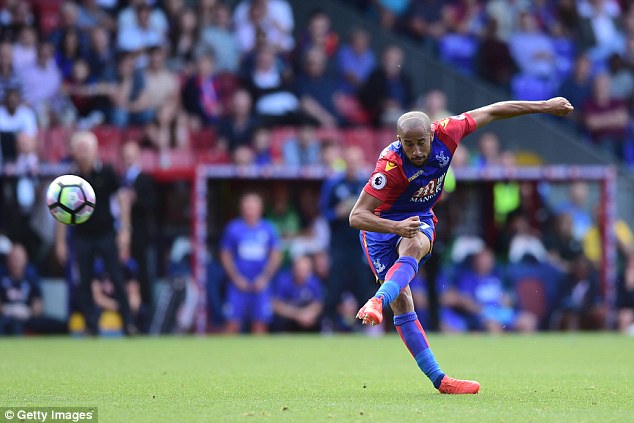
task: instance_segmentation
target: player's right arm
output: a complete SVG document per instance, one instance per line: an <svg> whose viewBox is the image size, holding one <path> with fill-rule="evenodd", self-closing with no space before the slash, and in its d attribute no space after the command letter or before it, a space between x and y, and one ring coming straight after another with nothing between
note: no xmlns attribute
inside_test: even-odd
<svg viewBox="0 0 634 423"><path fill-rule="evenodd" d="M349 216L349 222L351 226L359 230L382 233L393 233L405 238L414 238L419 231L420 223L420 218L416 216L400 221L395 221L382 218L374 214L374 211L382 204L381 200L369 194L365 191L362 191Z"/></svg>
<svg viewBox="0 0 634 423"><path fill-rule="evenodd" d="M478 129L485 125L496 120L506 119L529 114L542 113L558 116L564 116L575 110L568 100L562 97L557 97L542 101L506 101L494 103L468 112L475 122Z"/></svg>

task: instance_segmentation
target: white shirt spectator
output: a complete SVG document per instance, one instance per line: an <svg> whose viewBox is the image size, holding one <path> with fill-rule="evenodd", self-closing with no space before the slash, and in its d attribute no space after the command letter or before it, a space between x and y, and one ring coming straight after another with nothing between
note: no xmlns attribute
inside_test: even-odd
<svg viewBox="0 0 634 423"><path fill-rule="evenodd" d="M294 28L294 21L291 7L286 0L264 0L266 3L266 16L261 23L262 29L267 36L267 39L270 44L286 52L291 50L294 46L294 40L292 32ZM249 52L254 48L256 39L256 29L249 17L251 4L255 0L242 0L234 12L234 25L240 46L243 52Z"/></svg>
<svg viewBox="0 0 634 423"><path fill-rule="evenodd" d="M149 20L149 28L159 34L163 38L169 29L169 23L163 11L157 8L153 8L150 13ZM129 6L121 11L118 17L118 28L120 32L130 28L138 28L139 26L137 19L135 8Z"/></svg>
<svg viewBox="0 0 634 423"><path fill-rule="evenodd" d="M23 98L25 102L33 107L40 107L42 103L49 102L57 97L60 93L62 79L61 74L54 60L50 59L45 67L41 67L36 64L23 69L19 75L23 89Z"/></svg>
<svg viewBox="0 0 634 423"><path fill-rule="evenodd" d="M14 114L10 114L4 105L0 105L0 132L5 132L24 133L33 137L37 136L38 129L36 116L32 109L25 105L18 106Z"/></svg>

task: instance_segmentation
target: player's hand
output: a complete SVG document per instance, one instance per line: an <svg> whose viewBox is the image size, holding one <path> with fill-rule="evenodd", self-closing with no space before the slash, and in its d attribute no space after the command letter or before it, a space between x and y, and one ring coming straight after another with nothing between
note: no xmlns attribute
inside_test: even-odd
<svg viewBox="0 0 634 423"><path fill-rule="evenodd" d="M419 231L420 225L421 224L419 216L414 216L399 222L398 221L395 233L400 236L406 238L414 238Z"/></svg>
<svg viewBox="0 0 634 423"><path fill-rule="evenodd" d="M546 105L546 113L556 116L563 116L567 115L572 112L574 108L571 104L566 98L560 97L555 97L547 100Z"/></svg>
<svg viewBox="0 0 634 423"><path fill-rule="evenodd" d="M260 292L264 290L268 285L269 283L269 278L266 277L262 275L260 275L255 279L253 287L254 292Z"/></svg>
<svg viewBox="0 0 634 423"><path fill-rule="evenodd" d="M242 291L245 292L249 291L250 287L248 282L247 279L240 275L237 275L233 280L234 283L237 288Z"/></svg>

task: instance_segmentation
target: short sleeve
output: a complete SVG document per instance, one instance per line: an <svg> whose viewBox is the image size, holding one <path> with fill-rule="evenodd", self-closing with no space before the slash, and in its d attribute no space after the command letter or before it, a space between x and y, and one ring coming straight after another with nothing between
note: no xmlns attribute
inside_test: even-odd
<svg viewBox="0 0 634 423"><path fill-rule="evenodd" d="M436 135L440 141L448 147L453 154L459 143L464 137L468 135L476 129L476 124L474 119L467 113L463 113L459 115L446 118L436 122L433 125Z"/></svg>
<svg viewBox="0 0 634 423"><path fill-rule="evenodd" d="M401 166L394 161L386 157L381 157L377 163L374 171L363 189L365 192L382 201L391 203L394 199L394 195L399 194L404 190L408 182L404 174Z"/></svg>

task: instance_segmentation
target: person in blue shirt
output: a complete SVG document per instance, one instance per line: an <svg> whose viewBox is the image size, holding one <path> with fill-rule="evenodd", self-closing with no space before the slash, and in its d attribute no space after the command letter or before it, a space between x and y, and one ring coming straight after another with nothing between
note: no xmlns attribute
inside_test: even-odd
<svg viewBox="0 0 634 423"><path fill-rule="evenodd" d="M313 264L310 257L304 255L293 258L292 269L281 273L277 280L273 291L274 329L278 331L290 332L305 331L318 331L321 312L323 308L323 289L320 281L313 272Z"/></svg>
<svg viewBox="0 0 634 423"><path fill-rule="evenodd" d="M227 292L226 313L227 322L226 331L230 333L239 333L243 325L250 322L252 332L260 334L268 332L268 326L272 317L272 311L270 293L270 283L278 269L281 262L280 239L272 224L263 217L263 201L260 195L253 193L247 193L242 196L240 203L240 216L228 223L221 242L221 261L230 281Z"/></svg>

